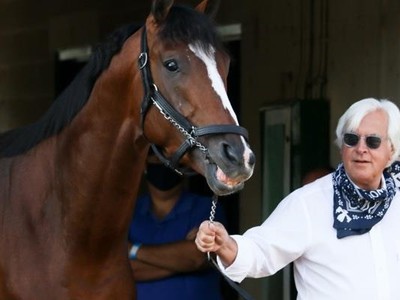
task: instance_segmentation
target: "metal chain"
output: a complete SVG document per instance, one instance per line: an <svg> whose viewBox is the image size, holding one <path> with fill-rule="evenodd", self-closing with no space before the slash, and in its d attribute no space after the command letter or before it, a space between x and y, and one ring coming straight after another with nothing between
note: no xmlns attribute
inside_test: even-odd
<svg viewBox="0 0 400 300"><path fill-rule="evenodd" d="M215 218L216 208L218 200L218 196L217 196L214 194L212 198L212 205L211 207L209 220L212 224Z"/></svg>
<svg viewBox="0 0 400 300"><path fill-rule="evenodd" d="M216 208L218 200L218 196L214 194L212 198L212 203L210 212L209 221L211 223L213 223L215 218ZM207 257L210 262L212 259L210 252L207 252Z"/></svg>
<svg viewBox="0 0 400 300"><path fill-rule="evenodd" d="M250 294L245 290L239 286L236 282L233 281L226 275L224 273L220 268L216 260L211 256L210 252L207 252L207 256L208 260L211 264L222 276L231 287L245 300L254 300ZM210 224L214 222L215 215L218 198L218 196L214 194L212 198L212 203L209 220Z"/></svg>
<svg viewBox="0 0 400 300"><path fill-rule="evenodd" d="M158 109L165 119L178 129L178 131L182 133L189 141L192 146L195 146L201 150L202 152L207 154L208 150L208 149L194 138L191 133L190 133L186 130L161 108L161 107L151 96L151 99L153 103ZM218 196L214 194L212 198L212 205L211 207L209 220L212 224L214 222L218 197ZM213 260L212 259L210 252L207 252L207 256L209 261ZM195 128L193 126L192 128L192 133Z"/></svg>
<svg viewBox="0 0 400 300"><path fill-rule="evenodd" d="M160 112L166 120L167 120L174 126L178 129L178 131L182 133L189 141L192 146L195 146L200 149L203 153L207 153L208 149L202 144L193 137L191 133L190 133L186 130L170 116L165 112L153 98L151 98L153 102L154 105L158 108ZM194 127L191 128L194 130Z"/></svg>

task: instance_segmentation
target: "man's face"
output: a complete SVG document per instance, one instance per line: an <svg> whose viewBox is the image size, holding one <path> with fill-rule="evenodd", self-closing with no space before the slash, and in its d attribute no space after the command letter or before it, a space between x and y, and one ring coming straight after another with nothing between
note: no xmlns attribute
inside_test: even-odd
<svg viewBox="0 0 400 300"><path fill-rule="evenodd" d="M370 190L379 188L382 173L390 160L393 152L390 140L389 140L387 135L388 123L387 116L382 110L378 110L369 113L363 118L357 130L351 133L357 134L360 138L357 144L351 147L344 143L341 149L342 159L346 172L352 181L358 186L363 189ZM366 136L376 136L381 138L381 144L377 149L373 149L366 144Z"/></svg>

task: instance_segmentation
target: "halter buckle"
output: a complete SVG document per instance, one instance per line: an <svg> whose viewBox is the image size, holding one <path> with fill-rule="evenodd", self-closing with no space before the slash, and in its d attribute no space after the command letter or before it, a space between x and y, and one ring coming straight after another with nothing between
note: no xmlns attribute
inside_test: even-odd
<svg viewBox="0 0 400 300"><path fill-rule="evenodd" d="M141 52L138 58L139 68L141 70L145 67L148 61L148 56L146 52Z"/></svg>

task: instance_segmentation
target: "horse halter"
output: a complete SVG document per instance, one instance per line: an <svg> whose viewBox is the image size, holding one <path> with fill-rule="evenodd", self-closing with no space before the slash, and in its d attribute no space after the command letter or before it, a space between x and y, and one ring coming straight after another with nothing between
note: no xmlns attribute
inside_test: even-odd
<svg viewBox="0 0 400 300"><path fill-rule="evenodd" d="M184 141L174 154L169 159L164 155L160 147L150 142L153 150L163 164L182 175L184 173L177 168L178 163L185 153L195 147L199 149L209 158L207 147L202 144L198 139L199 137L214 134L224 134L229 133L238 134L244 137L248 141L248 133L245 128L237 125L224 124L210 125L199 127L194 126L171 105L162 95L159 91L152 78L148 50L146 28L144 25L142 32L141 39L141 52L138 58L139 69L141 70L142 79L144 90L144 97L141 106L141 126L144 133L144 124L146 115L151 105L155 105L163 117L171 123L185 137Z"/></svg>

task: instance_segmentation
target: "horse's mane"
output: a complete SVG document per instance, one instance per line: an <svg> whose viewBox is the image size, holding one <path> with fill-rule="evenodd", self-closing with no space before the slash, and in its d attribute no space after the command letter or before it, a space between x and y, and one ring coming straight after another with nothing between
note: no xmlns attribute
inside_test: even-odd
<svg viewBox="0 0 400 300"><path fill-rule="evenodd" d="M132 24L121 28L112 34L105 43L98 45L87 63L70 84L56 99L45 114L37 121L26 126L10 130L0 135L0 157L8 157L24 153L36 145L43 140L59 133L65 126L69 124L89 99L90 94L95 82L100 74L107 68L113 56L119 52L127 38L140 27L136 24ZM206 53L211 50L209 46L211 46L216 50L223 50L222 44L219 39L217 34L215 25L207 15L200 13L193 9L182 5L175 5L171 9L159 33L159 38L165 42L176 43L182 42L188 44L195 43L203 49Z"/></svg>
<svg viewBox="0 0 400 300"><path fill-rule="evenodd" d="M82 108L88 100L92 89L96 80L101 73L108 67L112 57L119 52L127 38L133 34L140 26L137 24L131 24L120 28L110 35L104 43L96 46L88 62L77 75L70 84L55 100L47 111L38 121L23 127L13 129L0 135L0 157L7 157L17 155L25 152L33 147L43 140L59 133L76 115Z"/></svg>

